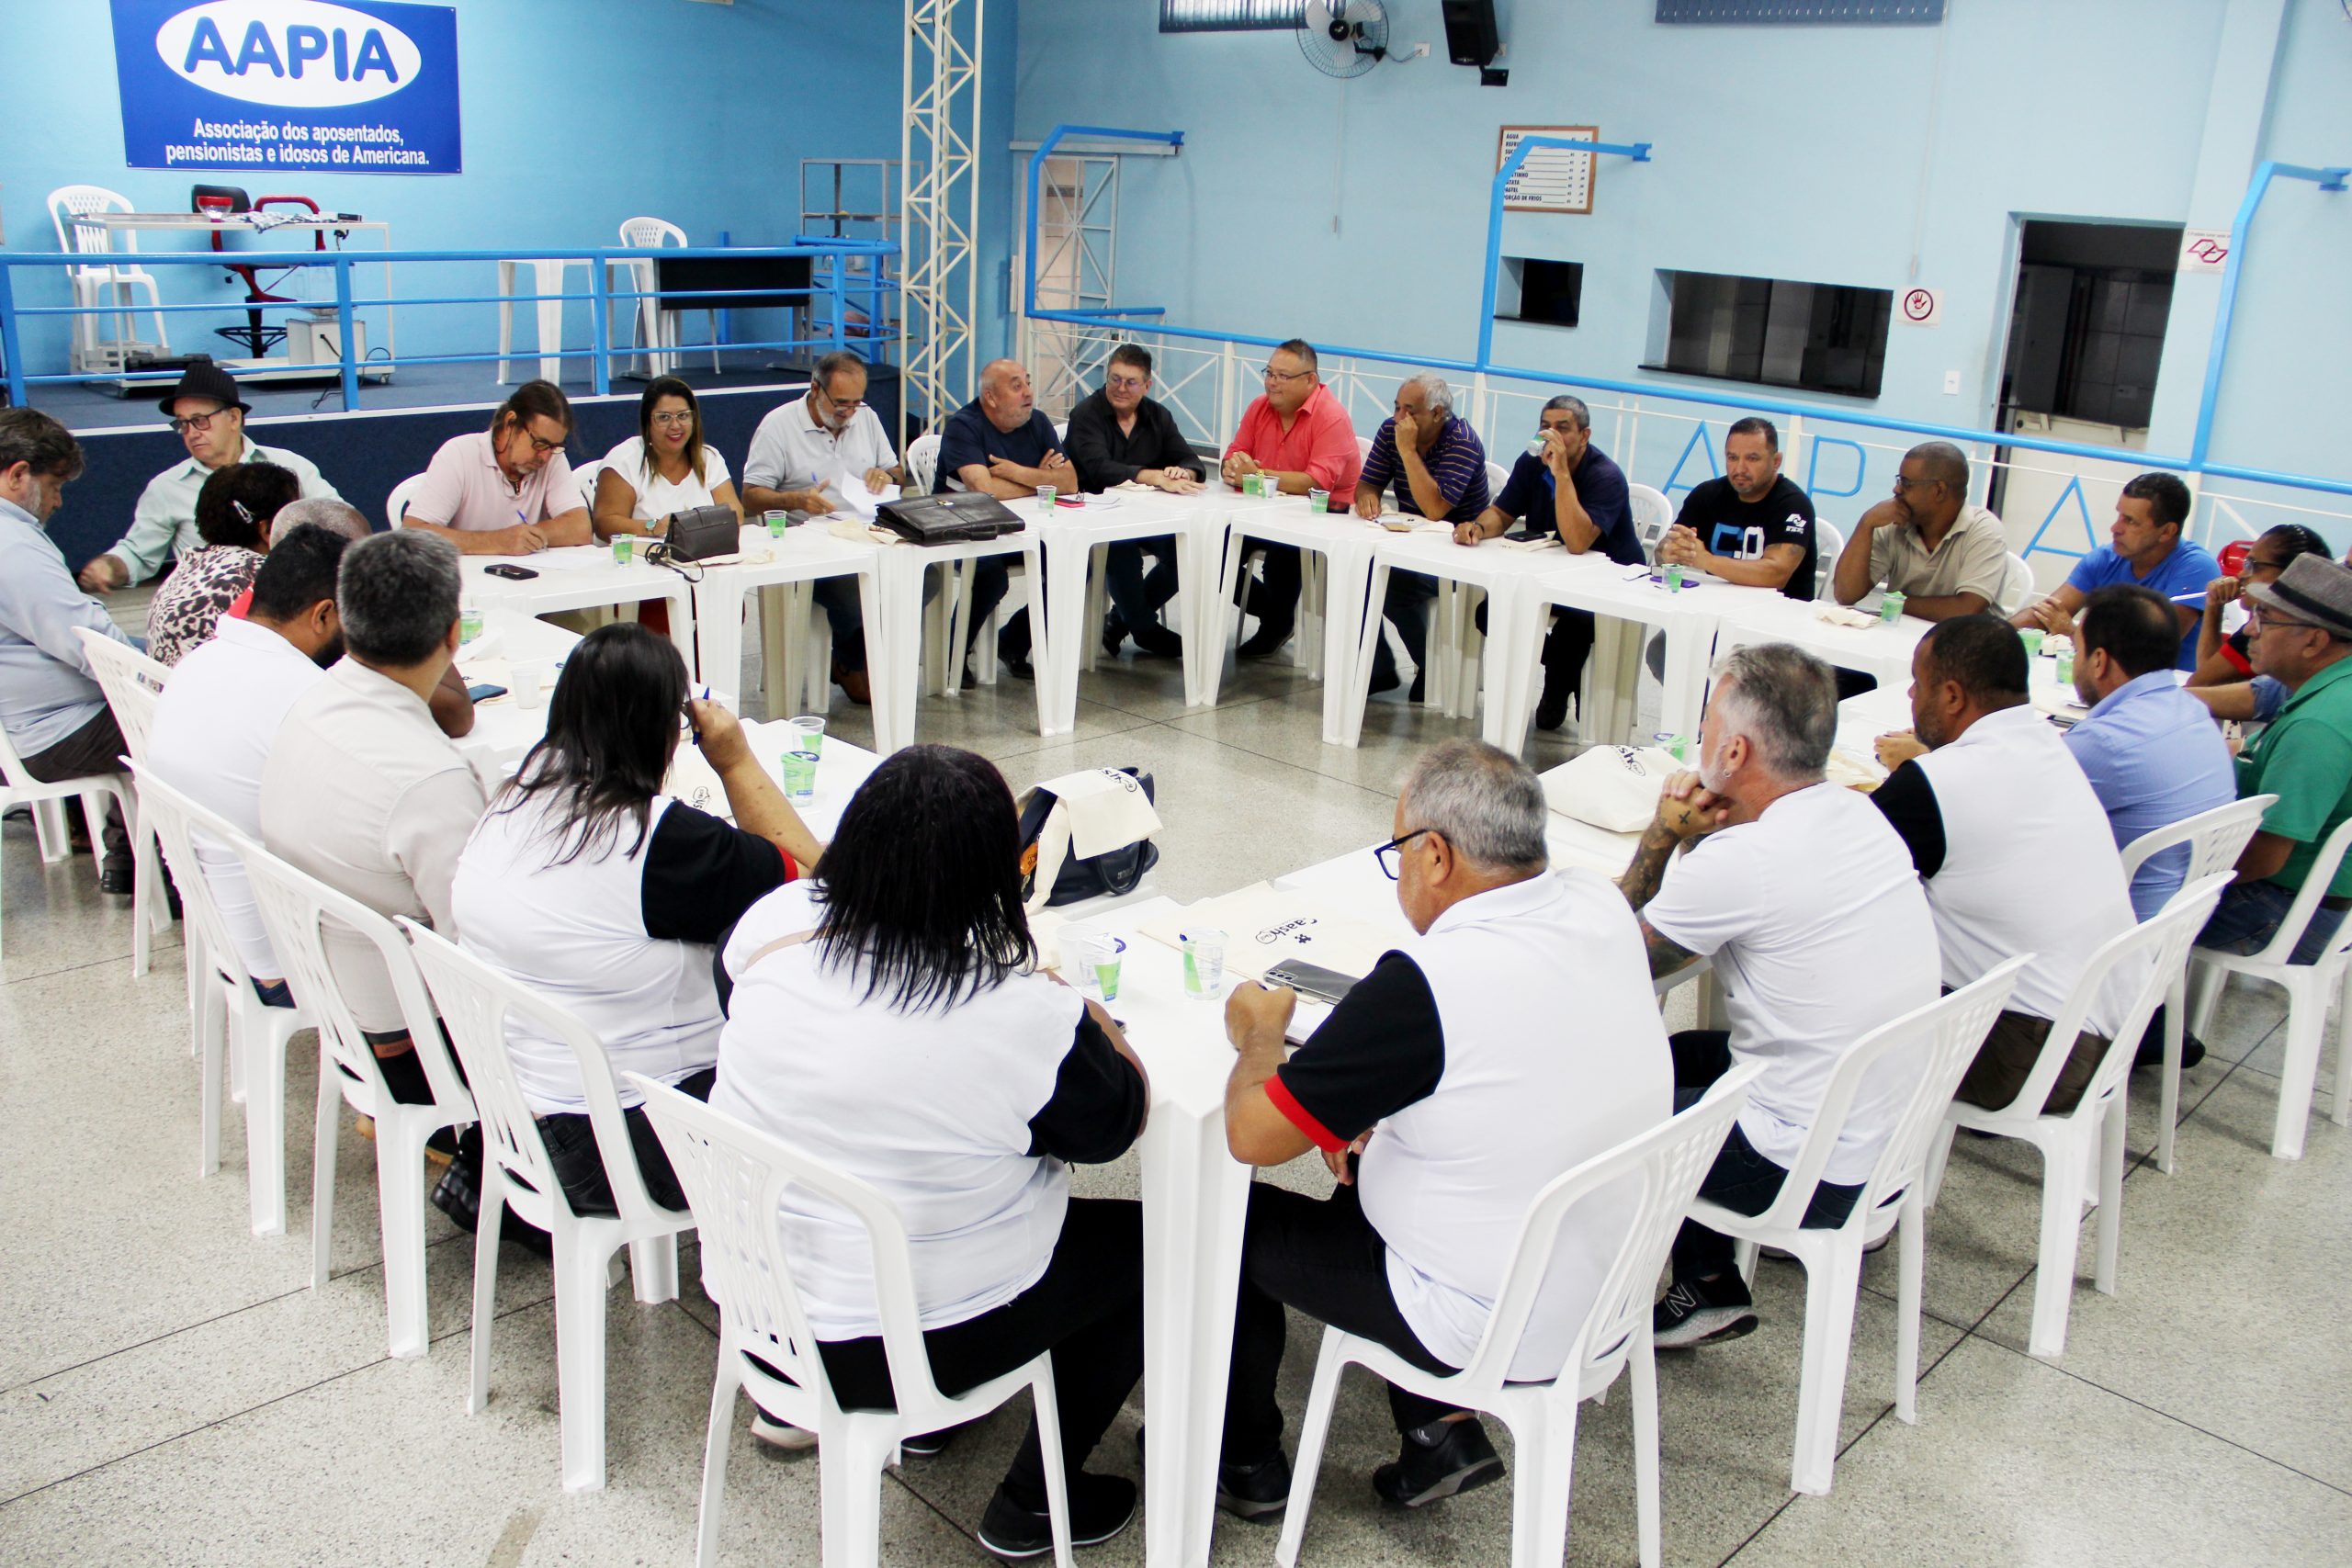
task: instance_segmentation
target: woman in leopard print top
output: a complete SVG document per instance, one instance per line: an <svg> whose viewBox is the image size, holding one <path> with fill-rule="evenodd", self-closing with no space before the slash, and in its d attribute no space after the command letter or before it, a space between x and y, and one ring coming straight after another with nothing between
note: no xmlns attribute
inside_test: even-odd
<svg viewBox="0 0 2352 1568"><path fill-rule="evenodd" d="M148 654L165 666L175 665L186 653L212 637L220 616L248 589L268 545L271 524L279 510L298 498L300 481L290 470L272 464L252 462L224 466L209 476L198 495L194 520L205 544L180 559L152 601L148 622Z"/></svg>

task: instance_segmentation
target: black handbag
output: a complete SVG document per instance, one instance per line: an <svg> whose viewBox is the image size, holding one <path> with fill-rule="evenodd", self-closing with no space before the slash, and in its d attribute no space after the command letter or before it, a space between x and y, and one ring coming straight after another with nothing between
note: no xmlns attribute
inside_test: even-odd
<svg viewBox="0 0 2352 1568"><path fill-rule="evenodd" d="M1056 834L1047 830L1059 799L1047 789L1033 788L1022 798L1021 867L1024 905L1031 909L1068 905L1103 896L1122 896L1134 892L1159 857L1159 846L1148 837L1086 859L1069 853L1068 828ZM1156 802L1153 776L1130 767L1117 770L1136 780L1147 800ZM1040 904L1036 892L1041 885L1050 889ZM1051 865L1040 862L1060 855Z"/></svg>
<svg viewBox="0 0 2352 1568"><path fill-rule="evenodd" d="M693 561L739 553L741 547L741 525L733 510L724 505L716 504L680 511L672 514L663 542L666 558L674 561Z"/></svg>
<svg viewBox="0 0 2352 1568"><path fill-rule="evenodd" d="M906 540L920 545L941 545L990 539L1022 529L1022 520L994 496L973 491L902 498L881 505L876 521Z"/></svg>

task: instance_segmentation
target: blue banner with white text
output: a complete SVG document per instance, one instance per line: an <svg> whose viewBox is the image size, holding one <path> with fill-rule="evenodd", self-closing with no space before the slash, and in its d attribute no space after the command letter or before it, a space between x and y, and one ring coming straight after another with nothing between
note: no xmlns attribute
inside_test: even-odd
<svg viewBox="0 0 2352 1568"><path fill-rule="evenodd" d="M110 0L127 164L134 168L358 174L448 175L462 171L456 13L453 7L367 0Z"/></svg>

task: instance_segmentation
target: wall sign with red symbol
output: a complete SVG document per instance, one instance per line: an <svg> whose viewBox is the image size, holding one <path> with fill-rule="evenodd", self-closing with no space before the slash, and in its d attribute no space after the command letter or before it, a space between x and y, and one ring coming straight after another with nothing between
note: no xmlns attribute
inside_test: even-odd
<svg viewBox="0 0 2352 1568"><path fill-rule="evenodd" d="M1935 326L1940 324L1942 306L1941 290L1915 287L1898 293L1896 301L1898 316L1905 323L1917 326Z"/></svg>

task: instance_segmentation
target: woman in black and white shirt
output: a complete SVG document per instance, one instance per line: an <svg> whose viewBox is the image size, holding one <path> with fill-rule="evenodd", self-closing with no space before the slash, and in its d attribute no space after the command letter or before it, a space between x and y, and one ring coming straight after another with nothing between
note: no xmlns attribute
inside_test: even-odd
<svg viewBox="0 0 2352 1568"><path fill-rule="evenodd" d="M1010 788L986 759L950 748L914 745L887 758L849 803L817 880L778 889L746 913L721 954L732 989L711 1104L876 1187L894 1202L908 1233L925 1343L938 1386L956 1394L1052 1350L1075 1540L1084 1545L1116 1535L1135 1512L1133 1483L1079 1471L1142 1372L1141 1228L1137 1203L1070 1198L1066 1162L1104 1163L1125 1153L1143 1126L1148 1085L1115 1023L1102 1009L1038 973L1020 893L1018 819ZM788 1192L782 1213L786 1245L834 1393L846 1409L893 1407L865 1232L831 1205ZM1050 1549L1039 1440L1034 1422L981 1523L980 1543L1001 1557L1031 1556Z"/></svg>
<svg viewBox="0 0 2352 1568"><path fill-rule="evenodd" d="M688 700L686 670L672 643L630 622L595 629L570 655L549 703L548 730L472 831L454 877L452 910L463 947L577 1015L604 1044L615 1075L634 1070L702 1098L709 1093L722 1019L711 965L711 945L754 901L816 863L820 848L754 757L735 718L714 703ZM508 1021L508 1051L574 1212L616 1213L571 1049L517 1018ZM661 793L681 735L683 711L726 792L735 826ZM620 1091L638 1165L654 1201L675 1209L685 1205L673 1169L642 1111L625 1088Z"/></svg>

